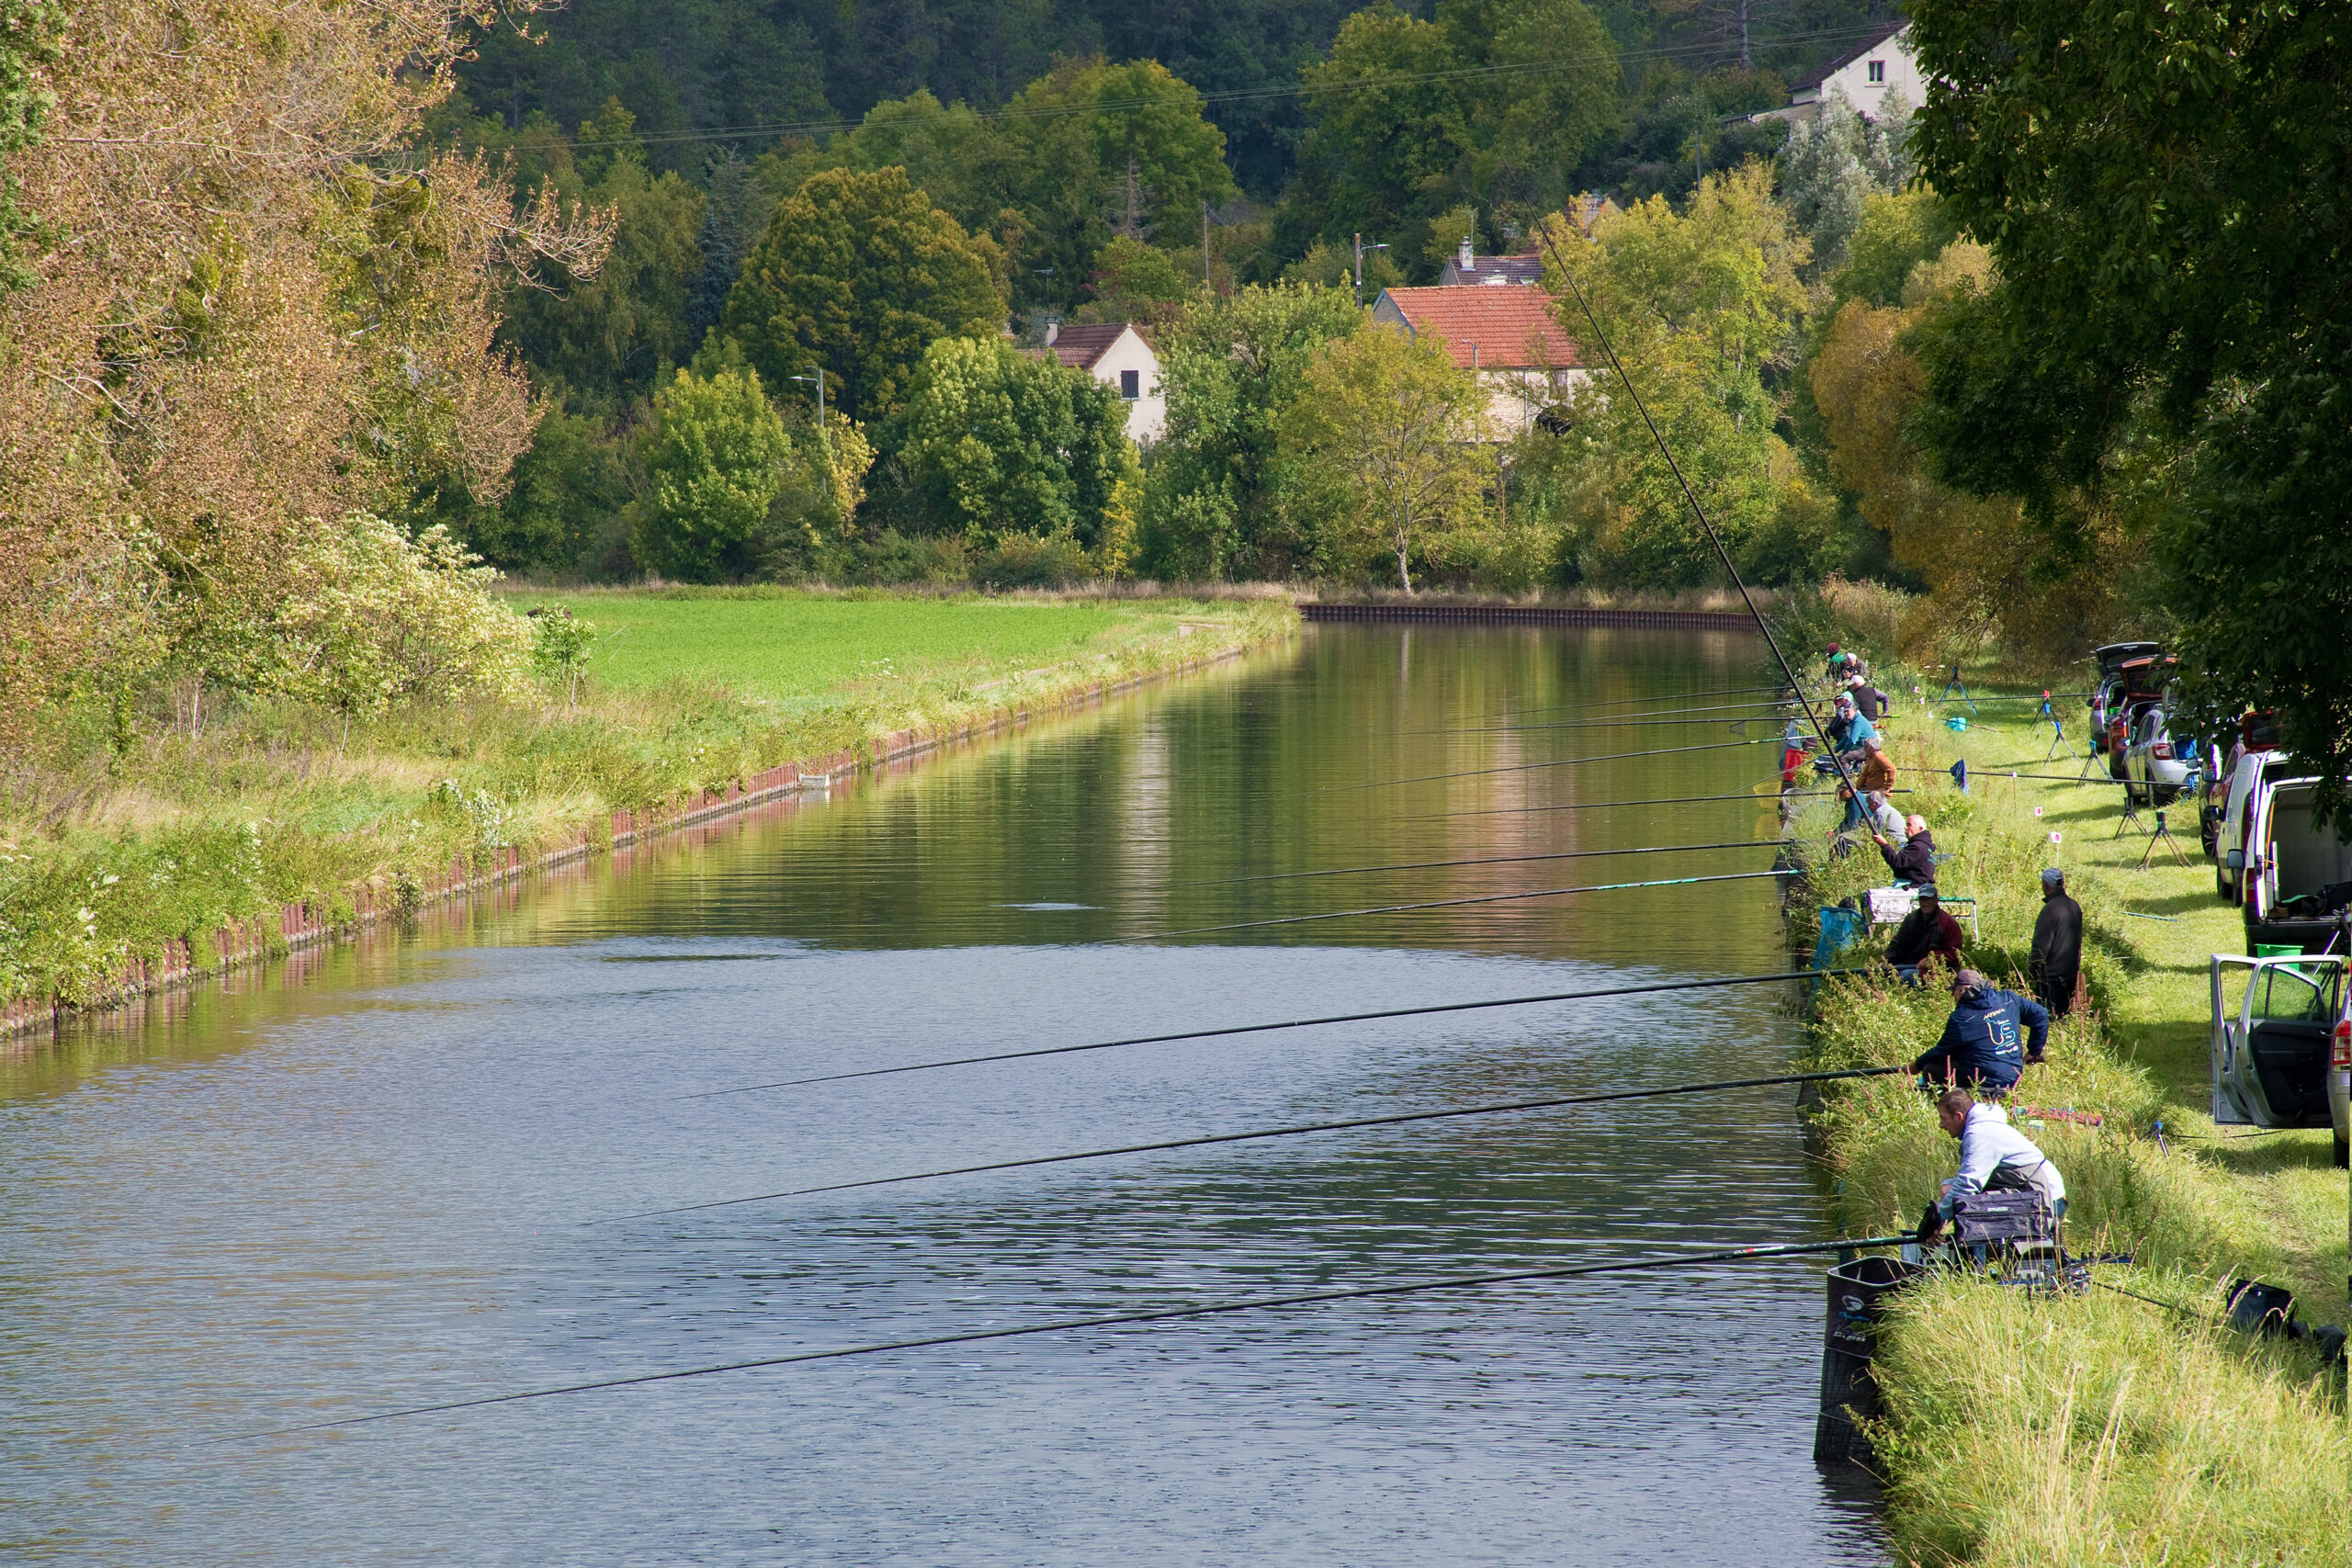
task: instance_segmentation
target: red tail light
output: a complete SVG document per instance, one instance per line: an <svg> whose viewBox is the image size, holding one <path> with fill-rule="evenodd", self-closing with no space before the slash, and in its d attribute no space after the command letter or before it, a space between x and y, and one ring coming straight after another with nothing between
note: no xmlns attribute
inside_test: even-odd
<svg viewBox="0 0 2352 1568"><path fill-rule="evenodd" d="M2340 1068L2352 1068L2352 1017L2338 1021L2334 1030L2331 1055L2331 1066Z"/></svg>
<svg viewBox="0 0 2352 1568"><path fill-rule="evenodd" d="M2152 754L2155 759L2167 761L2173 759L2173 749L2168 741L2160 740L2154 743L2152 747Z"/></svg>

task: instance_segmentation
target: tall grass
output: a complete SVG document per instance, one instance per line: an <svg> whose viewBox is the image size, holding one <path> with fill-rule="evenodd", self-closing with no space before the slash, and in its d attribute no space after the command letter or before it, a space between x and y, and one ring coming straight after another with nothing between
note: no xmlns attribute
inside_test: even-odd
<svg viewBox="0 0 2352 1568"><path fill-rule="evenodd" d="M2077 1251L2131 1253L2136 1266L2101 1276L2188 1308L2177 1314L2098 1289L2086 1298L2047 1300L1966 1280L1937 1280L1908 1293L1881 1342L1885 1416L1876 1447L1890 1480L1898 1540L1910 1561L2011 1563L2341 1562L2348 1532L2343 1376L2211 1325L2222 1278L2239 1273L2290 1287L2309 1321L2345 1320L2346 1179L2330 1168L2325 1130L2231 1142L2217 1138L2206 1106L2207 953L2243 950L2235 913L2218 904L2191 832L2187 868L2115 829L2119 790L1998 776L1995 764L2074 775L2080 754L2041 764L2049 730L2030 730L2031 704L1988 705L1960 735L1908 694L1926 676L1882 671L1881 686L1905 694L1887 729L1911 799L1951 857L1938 872L1947 897L1976 897L1980 931L1966 957L1997 982L2023 990L2043 865L2060 863L2085 914L2086 1004L2052 1030L2047 1064L2027 1069L2016 1105L2099 1113L2098 1128L2019 1113L2068 1182L2070 1240ZM1906 1226L1956 1165L1956 1149L1906 1079L1835 1086L1814 1114L1846 1224ZM1826 983L1816 999L1803 1065L1822 1067L1905 1063L1935 1041L1951 1004L1944 991L1903 986L1885 972ZM1813 901L1826 905L1886 881L1886 866L1868 845L1850 860L1820 857L1807 878ZM1800 837L1825 847L1837 808L1818 801L1799 818ZM1963 796L1943 771L1963 755L1978 773Z"/></svg>

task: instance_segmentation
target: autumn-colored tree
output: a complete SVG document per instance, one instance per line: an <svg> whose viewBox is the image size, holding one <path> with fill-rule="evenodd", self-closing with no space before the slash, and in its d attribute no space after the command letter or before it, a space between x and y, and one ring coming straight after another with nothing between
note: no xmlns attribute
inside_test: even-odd
<svg viewBox="0 0 2352 1568"><path fill-rule="evenodd" d="M1367 546L1393 557L1401 588L1412 592L1411 559L1447 536L1474 532L1483 520L1485 494L1494 480L1486 394L1474 373L1458 367L1442 344L1419 341L1395 327L1376 326L1327 344L1306 368L1297 397L1283 410L1278 425L1284 456L1301 470L1302 492L1317 508L1327 558L1335 565L1363 558Z"/></svg>
<svg viewBox="0 0 2352 1568"><path fill-rule="evenodd" d="M571 220L549 199L518 212L499 168L480 158L408 155L423 113L446 94L465 29L493 16L492 0L386 0L358 7L315 0L216 0L198 14L125 0L89 0L69 10L52 56L39 62L29 88L50 103L41 140L7 155L23 210L42 226L24 257L33 282L0 301L0 735L23 736L61 696L102 683L116 691L170 669L202 685L207 650L239 644L289 592L288 536L364 505L407 515L448 486L494 500L534 419L518 370L492 344L496 297L515 270L550 257L587 276L610 238L606 224Z"/></svg>
<svg viewBox="0 0 2352 1568"><path fill-rule="evenodd" d="M985 257L955 220L910 185L904 169L891 168L871 173L835 169L813 175L778 207L729 300L720 329L740 342L747 358L772 388L785 388L792 376L824 374L830 397L848 416L869 421L888 417L901 409L924 351L943 337L994 334L1006 314Z"/></svg>
<svg viewBox="0 0 2352 1568"><path fill-rule="evenodd" d="M1772 194L1770 169L1754 163L1705 178L1682 213L1657 197L1600 220L1589 238L1563 221L1551 226L1558 260L1573 275L1719 533L1735 551L1777 517L1791 464L1774 428L1784 397L1766 378L1792 364L1807 295L1796 274L1808 251ZM1645 586L1688 585L1714 580L1719 563L1640 413L1614 385L1588 380L1571 400L1572 435L1597 480L1580 489L1590 507L1570 552L1603 581ZM1589 334L1581 311L1563 297L1562 320L1579 340ZM1547 279L1556 297L1568 295L1565 277Z"/></svg>

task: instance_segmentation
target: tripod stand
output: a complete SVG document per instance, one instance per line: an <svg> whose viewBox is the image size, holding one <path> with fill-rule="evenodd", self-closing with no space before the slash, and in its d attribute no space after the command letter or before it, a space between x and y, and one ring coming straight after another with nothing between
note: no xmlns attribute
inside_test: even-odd
<svg viewBox="0 0 2352 1568"><path fill-rule="evenodd" d="M2139 863L2140 869L2147 869L2155 848L2159 842L2167 846L2175 855L2177 862L2185 867L2189 863L2177 839L2169 830L2165 811L2159 810L2154 813L2155 827L2143 852L2143 859Z"/></svg>
<svg viewBox="0 0 2352 1568"><path fill-rule="evenodd" d="M2132 786L2127 784L2123 799L2122 813L2112 839L2120 839L2127 829L2137 829L2144 832L2150 831L2138 810L2136 796Z"/></svg>
<svg viewBox="0 0 2352 1568"><path fill-rule="evenodd" d="M2045 755L2045 764L2053 759L2058 750L2065 748L2066 744L2063 731L2063 726L2055 715L2052 713L2050 719L2053 728L2053 739ZM2045 713L2049 705L2045 702Z"/></svg>
<svg viewBox="0 0 2352 1568"><path fill-rule="evenodd" d="M1949 701L1957 693L1960 700L1966 703L1972 714L1978 713L1976 705L1961 678L1960 663L1956 659L1951 670L1946 686L1939 695L1939 702Z"/></svg>

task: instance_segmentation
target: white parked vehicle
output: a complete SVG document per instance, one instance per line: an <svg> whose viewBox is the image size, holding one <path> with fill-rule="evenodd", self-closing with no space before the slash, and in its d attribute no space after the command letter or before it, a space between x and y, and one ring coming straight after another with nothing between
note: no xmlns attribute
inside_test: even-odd
<svg viewBox="0 0 2352 1568"><path fill-rule="evenodd" d="M2263 958L2215 953L2211 960L2211 1115L2216 1124L2289 1128L2333 1127L2338 1165L2346 1159L2346 1125L2331 1061L2345 1017L2344 958L2339 955Z"/></svg>
<svg viewBox="0 0 2352 1568"><path fill-rule="evenodd" d="M2229 778L2215 838L2217 895L2234 906L2242 902L2242 872L2246 860L2246 830L2258 784L2291 775L2298 771L2296 760L2288 753L2273 750L2242 752L2236 767Z"/></svg>
<svg viewBox="0 0 2352 1568"><path fill-rule="evenodd" d="M2267 769L2248 795L2244 849L2240 851L2242 900L2249 953L2260 944L2294 944L2312 953L2352 951L2346 909L2352 903L2352 847L2317 821L2313 810L2319 780L2311 776L2275 776Z"/></svg>

